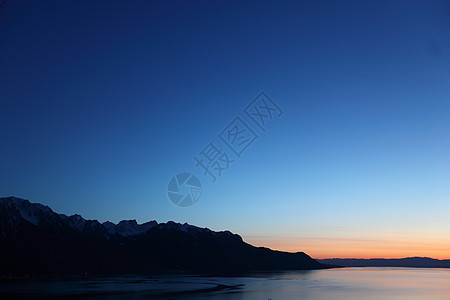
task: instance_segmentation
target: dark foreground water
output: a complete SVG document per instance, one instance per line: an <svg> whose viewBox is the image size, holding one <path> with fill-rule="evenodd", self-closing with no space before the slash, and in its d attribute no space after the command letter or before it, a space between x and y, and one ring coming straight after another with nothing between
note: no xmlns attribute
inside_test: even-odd
<svg viewBox="0 0 450 300"><path fill-rule="evenodd" d="M318 299L450 299L450 269L381 268L348 268L344 269L317 270L313 271L295 271L271 273L259 273L244 277L203 277L179 275L161 276L120 276L58 281L53 280L39 281L4 282L0 283L0 299L6 296L31 297L54 298L66 297L94 299L235 299L241 300Z"/></svg>

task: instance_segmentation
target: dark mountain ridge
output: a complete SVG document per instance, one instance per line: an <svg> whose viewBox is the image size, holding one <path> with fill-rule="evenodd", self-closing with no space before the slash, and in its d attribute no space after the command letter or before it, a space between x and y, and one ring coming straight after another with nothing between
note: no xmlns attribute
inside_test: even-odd
<svg viewBox="0 0 450 300"><path fill-rule="evenodd" d="M220 274L238 273L250 271L277 270L321 269L332 267L318 262L302 252L292 253L271 250L267 248L253 246L244 242L240 236L227 231L216 232L206 228L201 228L187 224L181 224L170 221L166 223L158 223L154 221L139 224L134 220L125 220L116 224L109 222L100 223L96 220L86 220L79 215L68 216L56 213L46 206L15 197L0 198L0 274L69 274L160 273L187 273Z"/></svg>
<svg viewBox="0 0 450 300"><path fill-rule="evenodd" d="M347 267L404 267L427 268L450 268L450 260L440 260L427 257L406 257L408 258L394 259L375 258L369 259L343 259L339 258L327 259L318 260L319 262Z"/></svg>

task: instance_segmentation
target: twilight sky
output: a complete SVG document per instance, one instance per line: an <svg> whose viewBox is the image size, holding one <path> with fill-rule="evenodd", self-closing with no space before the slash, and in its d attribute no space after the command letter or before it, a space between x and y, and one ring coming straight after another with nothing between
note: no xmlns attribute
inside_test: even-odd
<svg viewBox="0 0 450 300"><path fill-rule="evenodd" d="M427 256L450 259L450 1L400 1L256 1L13 1L6 1L0 11L0 196L17 196L48 205L57 212L68 214L80 213L85 218L117 222L122 219L173 221L239 233L252 244L290 251L304 251L316 258L335 257L384 257ZM188 208L175 207L167 197L167 184L179 172L191 172L201 180L204 192L197 204ZM212 140L235 161L213 184L193 160ZM259 136L239 158L221 143L219 135L237 115ZM264 133L242 111L260 91L265 91L284 111L283 115L270 121Z"/></svg>

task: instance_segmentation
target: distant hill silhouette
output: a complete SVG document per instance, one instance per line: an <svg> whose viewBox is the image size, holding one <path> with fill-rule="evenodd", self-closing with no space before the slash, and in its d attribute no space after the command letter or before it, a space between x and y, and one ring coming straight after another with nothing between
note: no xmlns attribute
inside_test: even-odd
<svg viewBox="0 0 450 300"><path fill-rule="evenodd" d="M175 272L192 273L223 274L267 270L321 269L331 267L318 262L302 252L290 253L271 250L267 248L255 247L244 242L240 236L227 231L215 232L205 228L171 222L159 224L155 221L139 224L134 220L122 221L117 224L109 222L101 223L95 220L86 220L78 215L68 216L53 212L49 207L13 197L0 198L0 274L50 274L54 273L67 274L88 273L93 274L132 273L171 273Z"/></svg>
<svg viewBox="0 0 450 300"><path fill-rule="evenodd" d="M317 260L325 264L330 264L342 266L353 267L406 267L429 268L450 268L450 260L442 260L434 259L426 257L407 257L409 258L393 259L344 259L338 258Z"/></svg>

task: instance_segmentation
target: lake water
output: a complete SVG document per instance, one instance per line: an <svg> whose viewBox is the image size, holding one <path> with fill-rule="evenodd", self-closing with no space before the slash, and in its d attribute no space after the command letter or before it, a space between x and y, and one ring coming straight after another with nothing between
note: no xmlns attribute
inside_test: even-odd
<svg viewBox="0 0 450 300"><path fill-rule="evenodd" d="M218 300L227 299L251 300L306 299L378 299L450 299L450 269L388 268L347 268L337 269L306 271L291 271L271 273L257 273L242 277L204 277L180 275L156 276L122 276L56 281L52 280L40 281L0 282L0 298L6 294L19 294L23 296L81 296L94 299L210 299Z"/></svg>

